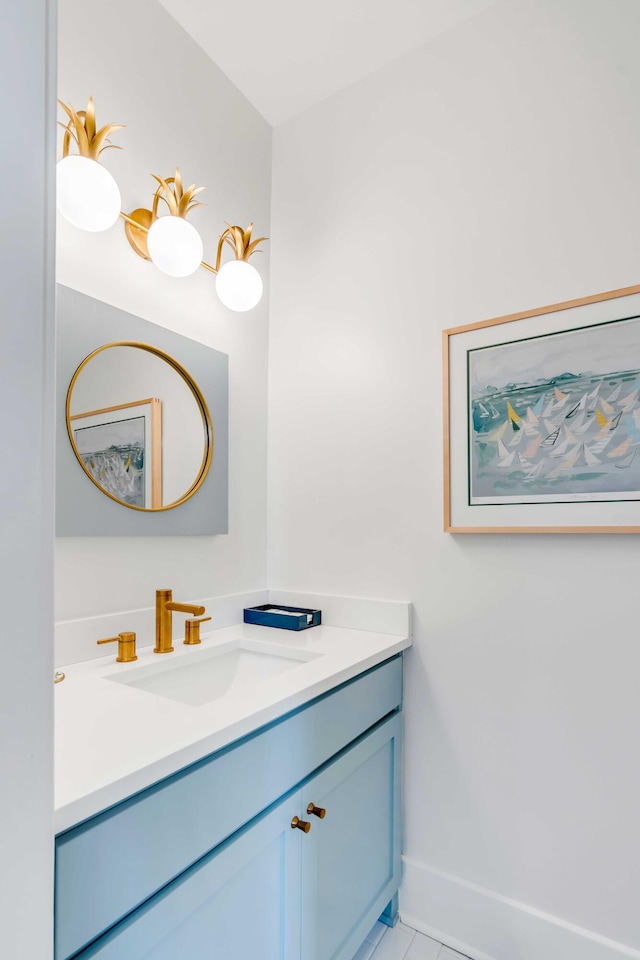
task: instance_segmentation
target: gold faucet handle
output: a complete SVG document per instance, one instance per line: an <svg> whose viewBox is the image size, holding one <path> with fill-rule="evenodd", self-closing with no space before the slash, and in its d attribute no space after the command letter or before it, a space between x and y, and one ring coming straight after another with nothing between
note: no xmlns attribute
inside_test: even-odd
<svg viewBox="0 0 640 960"><path fill-rule="evenodd" d="M114 642L118 641L118 654L116 658L116 662L132 662L138 659L136 652L136 632L122 632L115 637L98 640L97 645Z"/></svg>
<svg viewBox="0 0 640 960"><path fill-rule="evenodd" d="M211 616L195 619L185 620L185 638L183 643L187 645L201 644L200 631L200 625L202 622L211 621Z"/></svg>

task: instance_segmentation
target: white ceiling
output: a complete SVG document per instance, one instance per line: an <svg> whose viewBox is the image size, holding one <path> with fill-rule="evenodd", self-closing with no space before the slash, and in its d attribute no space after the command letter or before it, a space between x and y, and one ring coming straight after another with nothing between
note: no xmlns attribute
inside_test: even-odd
<svg viewBox="0 0 640 960"><path fill-rule="evenodd" d="M162 4L272 125L276 125L349 85L497 2L493 0L320 0L238 0L159 0Z"/></svg>

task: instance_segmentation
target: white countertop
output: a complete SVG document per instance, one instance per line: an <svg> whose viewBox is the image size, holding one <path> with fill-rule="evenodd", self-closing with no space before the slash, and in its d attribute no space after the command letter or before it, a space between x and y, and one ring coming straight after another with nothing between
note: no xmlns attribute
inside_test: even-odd
<svg viewBox="0 0 640 960"><path fill-rule="evenodd" d="M412 645L409 637L322 625L298 632L240 623L202 635L202 645L189 647L174 639L175 652L160 658L150 646L138 648L138 660L130 664L115 663L115 651L106 657L61 667L67 679L55 685L55 829L57 834L69 828L272 721ZM187 664L203 652L241 638L320 655L278 675L254 683L245 694L221 698L200 706L192 706L109 680L107 676L170 659Z"/></svg>

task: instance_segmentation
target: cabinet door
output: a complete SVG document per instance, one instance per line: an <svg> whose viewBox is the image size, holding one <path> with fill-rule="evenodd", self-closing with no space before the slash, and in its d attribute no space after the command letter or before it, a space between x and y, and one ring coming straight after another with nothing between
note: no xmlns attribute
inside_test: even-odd
<svg viewBox="0 0 640 960"><path fill-rule="evenodd" d="M81 953L77 960L179 960L300 960L300 879L301 831L291 829L291 818L300 811L301 795L298 791L233 839L204 858L128 918Z"/></svg>
<svg viewBox="0 0 640 960"><path fill-rule="evenodd" d="M309 834L302 837L302 957L306 960L350 960L373 924L397 890L400 881L401 715L396 715L365 737L310 781L303 789L303 814L312 824ZM309 804L327 810L323 819L306 812Z"/></svg>

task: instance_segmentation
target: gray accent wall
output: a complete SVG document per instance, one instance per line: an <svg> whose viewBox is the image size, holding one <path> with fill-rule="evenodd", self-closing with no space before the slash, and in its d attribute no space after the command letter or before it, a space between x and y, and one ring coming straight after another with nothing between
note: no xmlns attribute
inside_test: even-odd
<svg viewBox="0 0 640 960"><path fill-rule="evenodd" d="M65 286L57 285L56 412L56 535L61 536L137 536L207 535L228 533L228 355ZM140 342L157 347L170 355L187 370L202 392L210 412L214 438L213 460L202 486L189 500L175 508L158 512L135 510L116 502L106 495L87 477L76 457L67 434L65 408L68 386L77 368L88 355L105 344L124 340Z"/></svg>

